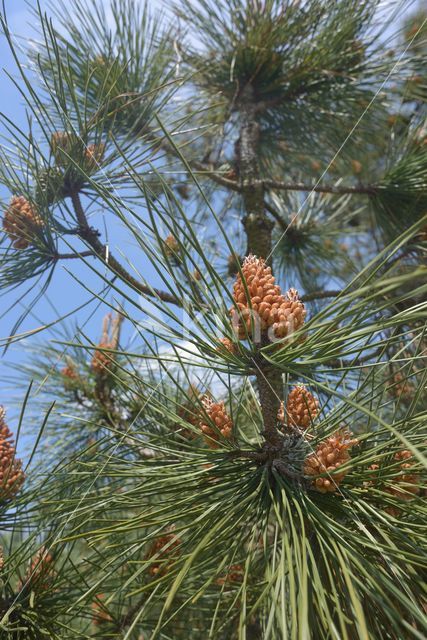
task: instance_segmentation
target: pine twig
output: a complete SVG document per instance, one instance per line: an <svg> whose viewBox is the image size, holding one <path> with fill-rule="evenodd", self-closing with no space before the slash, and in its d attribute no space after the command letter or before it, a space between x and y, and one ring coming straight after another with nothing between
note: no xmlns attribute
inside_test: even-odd
<svg viewBox="0 0 427 640"><path fill-rule="evenodd" d="M106 247L99 239L98 232L89 226L81 201L78 191L73 191L70 195L79 226L78 236L93 248L94 253L120 277L128 284L144 295L147 295L181 307L182 305L181 301L175 296L159 289L149 287L143 284L134 277L108 252ZM105 258L108 254L108 260Z"/></svg>

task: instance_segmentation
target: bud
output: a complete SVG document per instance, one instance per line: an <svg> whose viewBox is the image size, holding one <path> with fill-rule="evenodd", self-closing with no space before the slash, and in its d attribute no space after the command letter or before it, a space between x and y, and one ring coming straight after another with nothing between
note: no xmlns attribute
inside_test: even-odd
<svg viewBox="0 0 427 640"><path fill-rule="evenodd" d="M312 394L302 385L296 385L291 391L288 396L286 406L286 420L288 427L294 428L301 431L307 430L312 424L318 413L319 404L317 398ZM280 422L285 424L284 405L282 401L278 417Z"/></svg>
<svg viewBox="0 0 427 640"><path fill-rule="evenodd" d="M154 541L146 557L149 559L153 558L153 563L150 564L149 572L152 577L159 577L165 575L173 562L178 557L178 549L181 544L181 540L173 533L173 526L172 531Z"/></svg>
<svg viewBox="0 0 427 640"><path fill-rule="evenodd" d="M202 275L200 271L197 269L196 268L193 272L193 277L196 281L200 281L202 279Z"/></svg>
<svg viewBox="0 0 427 640"><path fill-rule="evenodd" d="M221 437L229 441L232 437L233 427L233 423L225 408L224 402L214 402L210 397L205 397L202 402L204 410L212 423L216 426L216 430L213 426L201 423L201 430L205 436L205 440L209 447L214 449L218 448Z"/></svg>
<svg viewBox="0 0 427 640"><path fill-rule="evenodd" d="M280 286L275 284L275 279L271 272L271 268L266 266L264 259L251 255L244 259L242 267L244 283L239 273L233 289L233 297L238 310L233 307L230 311L233 325L237 326L239 339L245 339L247 334L252 335L252 326L255 332L258 330L265 333L271 327L275 337L281 339L289 336L302 327L305 319L306 311L304 305L300 300L297 291L291 288L284 296L281 292Z"/></svg>
<svg viewBox="0 0 427 640"><path fill-rule="evenodd" d="M335 492L348 472L348 469L339 471L341 466L347 463L350 459L349 449L358 443L357 439L352 439L352 434L344 430L339 432L319 443L315 452L306 457L304 464L304 475L309 476L312 480L313 488L321 493ZM324 477L316 477L322 475Z"/></svg>
<svg viewBox="0 0 427 640"><path fill-rule="evenodd" d="M355 175L360 175L362 171L363 167L362 163L359 161L355 159L352 159L351 162L352 170Z"/></svg>
<svg viewBox="0 0 427 640"><path fill-rule="evenodd" d="M5 421L5 412L4 408L0 406L0 500L2 501L11 499L18 493L25 479L25 475L22 469L22 461L16 458L16 452L13 440L13 436Z"/></svg>
<svg viewBox="0 0 427 640"><path fill-rule="evenodd" d="M8 209L5 211L3 219L3 228L11 240L14 248L20 250L25 249L33 243L34 235L42 226L43 222L36 208L23 196L14 196L11 199Z"/></svg>

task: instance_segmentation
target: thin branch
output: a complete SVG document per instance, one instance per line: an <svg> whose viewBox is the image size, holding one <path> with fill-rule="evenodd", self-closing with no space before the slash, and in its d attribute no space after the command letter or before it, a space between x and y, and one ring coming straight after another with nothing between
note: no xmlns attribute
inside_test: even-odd
<svg viewBox="0 0 427 640"><path fill-rule="evenodd" d="M263 184L266 189L273 189L293 191L328 193L340 195L347 194L358 194L375 195L377 191L376 185L359 185L350 187L327 185L310 185L296 182L290 183L272 180L263 180Z"/></svg>
<svg viewBox="0 0 427 640"><path fill-rule="evenodd" d="M89 250L88 251L78 252L77 249L75 253L57 253L53 255L53 259L56 260L60 260L75 259L85 257L89 257L97 255L93 251Z"/></svg>
<svg viewBox="0 0 427 640"><path fill-rule="evenodd" d="M178 306L182 306L181 301L173 295L166 292L143 284L130 274L127 271L111 254L111 252L107 251L107 247L99 240L98 232L89 226L78 192L74 191L70 195L78 222L80 226L79 232L79 236L91 246L96 255L129 285L136 289L140 293L153 297Z"/></svg>

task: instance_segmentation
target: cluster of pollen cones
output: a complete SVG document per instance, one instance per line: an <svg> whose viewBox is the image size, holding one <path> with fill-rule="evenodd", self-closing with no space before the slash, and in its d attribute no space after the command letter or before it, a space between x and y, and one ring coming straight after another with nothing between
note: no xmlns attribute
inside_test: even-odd
<svg viewBox="0 0 427 640"><path fill-rule="evenodd" d="M267 332L270 338L282 339L290 336L301 328L304 323L306 312L304 305L299 298L298 293L295 289L291 289L283 296L280 286L276 284L270 268L266 264L264 260L253 255L249 255L244 261L242 267L242 274L238 274L233 290L233 295L235 306L230 311L231 318L240 340L250 336L258 341L260 335Z"/></svg>
<svg viewBox="0 0 427 640"><path fill-rule="evenodd" d="M230 584L243 582L244 574L244 569L243 565L239 564L232 564L228 569L227 573L223 576L216 579L216 584L220 586Z"/></svg>
<svg viewBox="0 0 427 640"><path fill-rule="evenodd" d="M347 465L350 460L350 455L349 450L358 443L357 439L352 438L352 434L347 431L342 430L327 438L318 444L315 451L305 458L303 471L305 475L313 478L313 487L321 493L330 493L335 492L348 472L348 466L342 470L343 465Z"/></svg>
<svg viewBox="0 0 427 640"><path fill-rule="evenodd" d="M25 479L25 475L22 469L22 461L16 458L16 452L13 439L13 435L9 429L5 421L5 412L4 408L0 406L0 500L7 500L13 498L19 491Z"/></svg>
<svg viewBox="0 0 427 640"><path fill-rule="evenodd" d="M90 172L96 171L103 159L105 151L105 144L101 143L96 143L85 146L82 140L75 134L67 132L55 132L51 137L51 146L53 155L58 166L65 166L69 163L68 156L72 157L76 153L76 149L82 153L85 169Z"/></svg>
<svg viewBox="0 0 427 640"><path fill-rule="evenodd" d="M3 228L12 242L14 248L20 250L28 248L34 242L34 236L42 226L43 222L35 206L30 203L24 196L13 196L10 201L9 205L4 214L3 221Z"/></svg>
<svg viewBox="0 0 427 640"><path fill-rule="evenodd" d="M407 450L403 450L395 453L393 459L397 466L397 474L393 477L391 486L385 487L385 491L396 498L403 501L408 501L412 499L421 492L421 477L413 471L414 461L414 457L411 451ZM381 468L379 464L372 464L368 469L374 472L379 472L374 474L373 480L366 484L370 485L375 484L379 479ZM392 506L386 509L387 512L394 516L400 515L400 509L396 507Z"/></svg>
<svg viewBox="0 0 427 640"><path fill-rule="evenodd" d="M220 439L230 440L232 438L233 430L233 423L231 418L227 413L224 402L214 402L210 397L205 397L202 402L203 407L206 414L215 427L211 426L211 424L201 424L201 430L209 447L212 448L218 448Z"/></svg>
<svg viewBox="0 0 427 640"><path fill-rule="evenodd" d="M171 531L155 540L148 552L147 557L149 559L154 559L149 568L149 572L152 577L159 577L166 574L171 564L176 558L179 552L179 548L181 544L181 541L174 533L172 529Z"/></svg>

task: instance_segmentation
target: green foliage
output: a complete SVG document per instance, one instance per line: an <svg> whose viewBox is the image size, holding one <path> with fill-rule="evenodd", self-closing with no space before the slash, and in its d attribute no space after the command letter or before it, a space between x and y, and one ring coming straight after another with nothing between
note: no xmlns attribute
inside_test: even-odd
<svg viewBox="0 0 427 640"><path fill-rule="evenodd" d="M71 284L108 312L102 330L80 322L67 329L63 317L47 326L50 338L30 345L31 354L8 379L25 399L19 423L35 437L32 451L25 457L27 480L13 502L0 499L4 564L0 569L0 635L8 640L86 638L186 640L408 639L425 637L425 575L426 311L426 176L422 94L407 93L406 71L392 87L396 62L403 58L411 69L421 67L425 52L417 32L391 50L383 35L388 27L374 2L181 1L162 19L132 0L77 1L72 10L64 3L53 9L54 21L37 10L38 40L29 53L30 68L18 55L4 16L2 26L21 75L15 81L28 109L28 131L21 130L3 113L4 142L1 146L0 182L10 195L25 196L43 221L26 248L15 249L7 232L2 235L0 287L16 291L19 306L28 290L36 298L44 295L58 264L66 262ZM296 286L301 290L307 313L304 324L277 341L265 330L274 314L267 301ZM255 217L260 235L271 234L271 262L280 291L262 289L270 274L259 261L257 279L243 278L246 267L239 256L256 251L258 236L247 232ZM308 429L291 421L288 403L291 391L301 383L319 402ZM237 336L231 310L247 311L251 318ZM263 304L268 307L257 341L255 312ZM309 467L326 450L330 456L315 477ZM16 341L22 315L2 344ZM38 552L46 563L42 581L35 562ZM285 317L293 314L291 291Z"/></svg>

